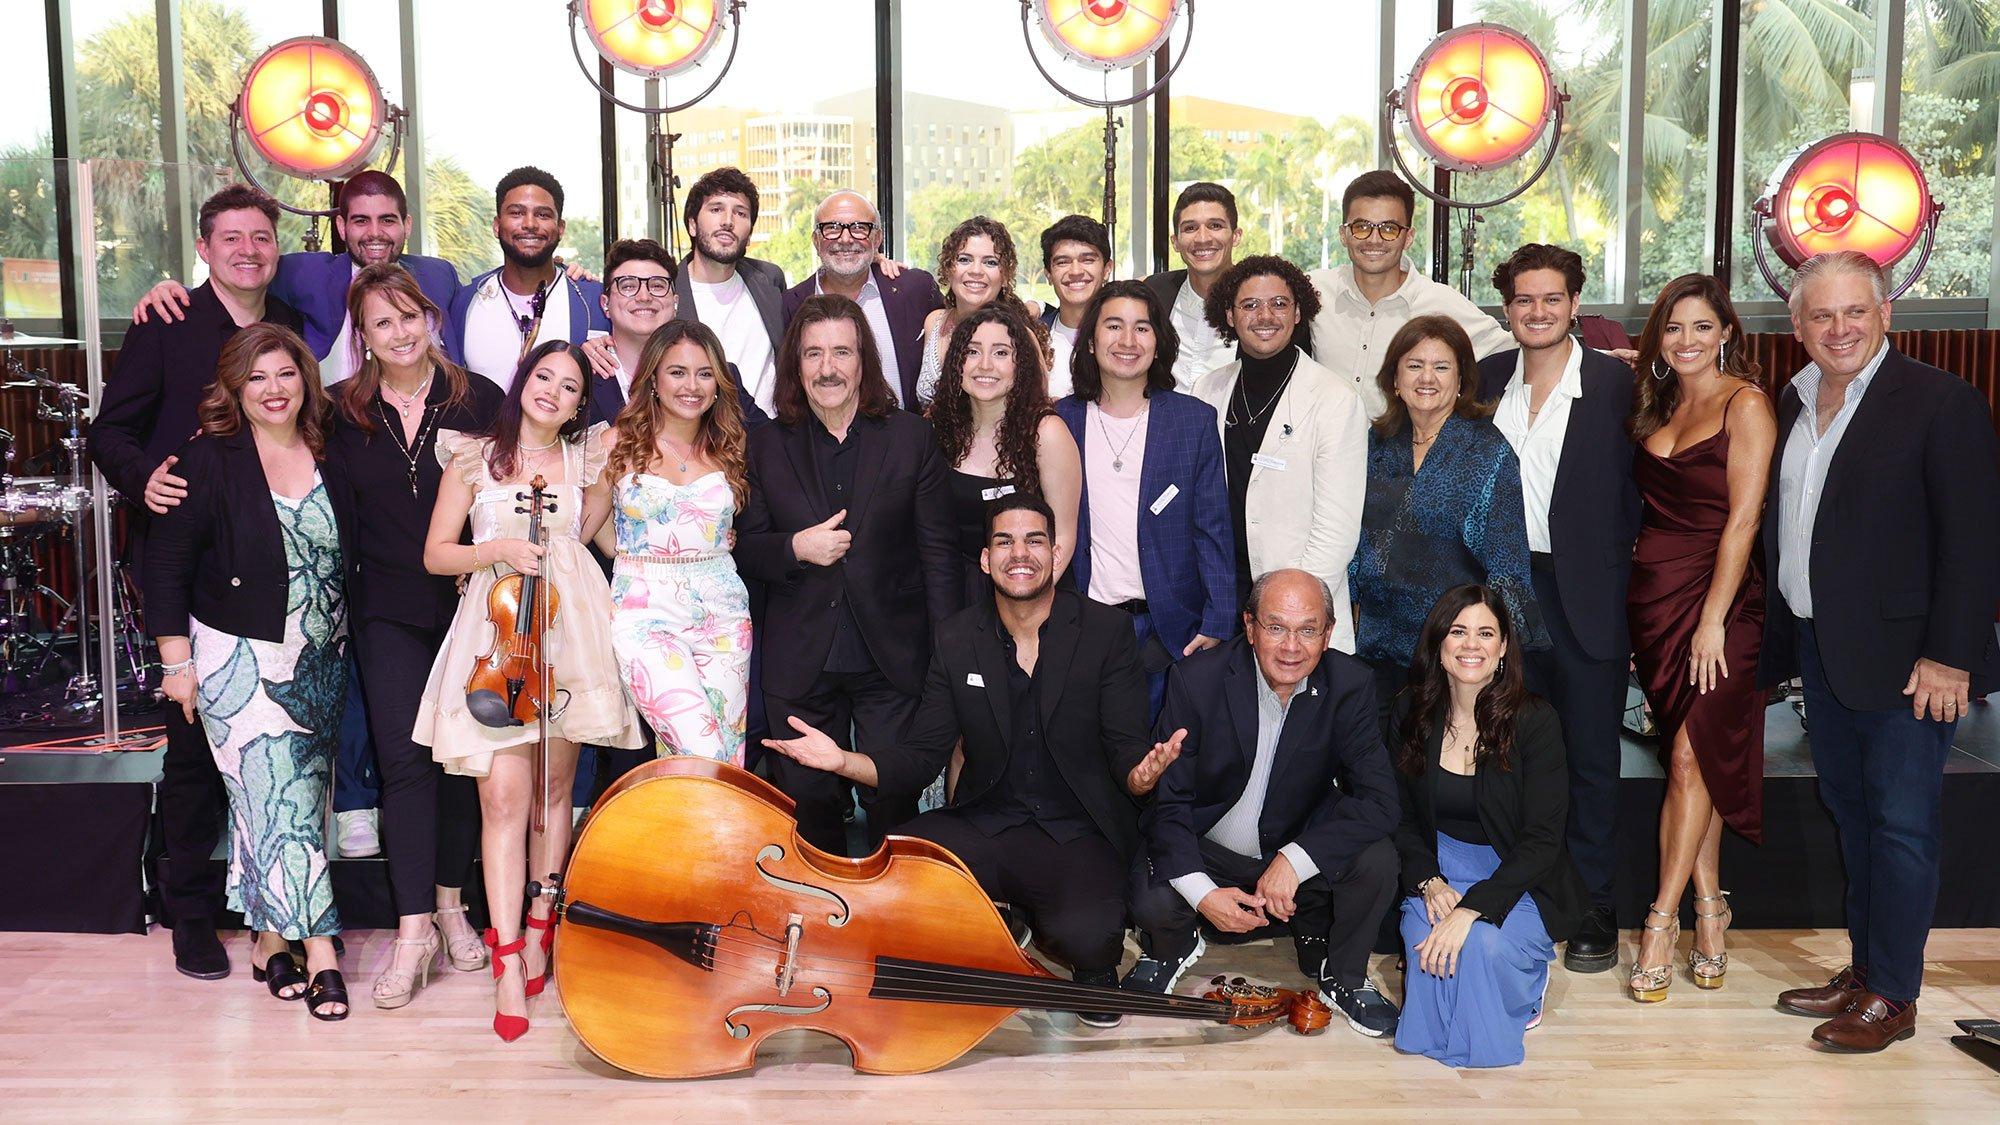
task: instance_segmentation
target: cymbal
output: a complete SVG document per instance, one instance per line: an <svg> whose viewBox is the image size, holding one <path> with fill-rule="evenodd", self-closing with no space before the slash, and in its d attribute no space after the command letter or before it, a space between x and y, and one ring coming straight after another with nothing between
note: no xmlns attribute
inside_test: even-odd
<svg viewBox="0 0 2000 1125"><path fill-rule="evenodd" d="M19 380L0 383L0 390L11 389L40 389L48 385L40 380Z"/></svg>
<svg viewBox="0 0 2000 1125"><path fill-rule="evenodd" d="M11 335L0 336L0 349L11 348L38 348L78 345L83 342L77 339L35 336L25 333L17 332Z"/></svg>

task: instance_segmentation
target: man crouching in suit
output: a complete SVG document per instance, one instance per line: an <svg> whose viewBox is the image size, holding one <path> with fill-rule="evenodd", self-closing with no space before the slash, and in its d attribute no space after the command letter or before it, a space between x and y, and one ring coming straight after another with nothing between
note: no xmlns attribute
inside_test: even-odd
<svg viewBox="0 0 2000 1125"><path fill-rule="evenodd" d="M1043 950L1072 966L1075 981L1113 985L1122 952L1126 882L1139 842L1138 797L1151 790L1172 753L1162 747L1149 753L1144 730L1149 699L1126 614L1054 587L1053 516L1042 499L1018 493L990 505L981 566L993 580L994 598L949 617L938 627L920 705L904 740L868 755L842 751L831 738L794 716L790 723L803 737L764 743L805 766L833 772L880 793L918 794L939 774L962 738L965 762L949 806L916 817L898 831L943 845L964 862L986 893L1026 912ZM1115 1013L1077 1013L1092 1026L1116 1026Z"/></svg>
<svg viewBox="0 0 2000 1125"><path fill-rule="evenodd" d="M1371 673L1357 658L1326 648L1332 625L1332 596L1322 580L1302 570L1276 570L1253 583L1244 615L1244 632L1221 646L1193 654L1174 668L1154 735L1179 751L1145 816L1146 861L1134 867L1131 909L1146 953L1122 982L1127 989L1167 993L1205 948L1197 923L1203 919L1224 934L1246 935L1278 922L1289 926L1302 972L1316 979L1323 998L1360 1034L1379 1038L1393 1033L1400 1013L1367 979L1367 958L1396 893L1398 862L1390 837L1401 814L1395 779L1376 715Z"/></svg>

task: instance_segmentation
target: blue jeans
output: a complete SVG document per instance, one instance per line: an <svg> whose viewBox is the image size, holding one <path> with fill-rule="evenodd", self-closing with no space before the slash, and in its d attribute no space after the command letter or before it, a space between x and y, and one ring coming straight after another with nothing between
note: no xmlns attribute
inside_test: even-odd
<svg viewBox="0 0 2000 1125"><path fill-rule="evenodd" d="M1924 950L1938 894L1942 835L1941 800L1943 767L1957 723L1914 718L1908 707L1880 710L1853 710L1840 705L1828 686L1811 621L1799 621L1798 635L1810 745L1822 800L1833 816L1847 878L1846 911L1854 966L1865 969L1868 988L1888 1001L1915 1001L1920 991Z"/></svg>
<svg viewBox="0 0 2000 1125"><path fill-rule="evenodd" d="M368 729L366 711L358 669L350 647L347 694L339 730L334 767L333 807L336 813L379 808L379 781L377 776L375 749Z"/></svg>

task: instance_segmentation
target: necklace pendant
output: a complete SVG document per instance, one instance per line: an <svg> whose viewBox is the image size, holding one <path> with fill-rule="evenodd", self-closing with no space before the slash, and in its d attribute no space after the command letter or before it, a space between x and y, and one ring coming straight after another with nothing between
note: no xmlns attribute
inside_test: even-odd
<svg viewBox="0 0 2000 1125"><path fill-rule="evenodd" d="M1122 472L1123 466L1122 459L1115 458L1113 462L1113 467L1115 472Z"/></svg>

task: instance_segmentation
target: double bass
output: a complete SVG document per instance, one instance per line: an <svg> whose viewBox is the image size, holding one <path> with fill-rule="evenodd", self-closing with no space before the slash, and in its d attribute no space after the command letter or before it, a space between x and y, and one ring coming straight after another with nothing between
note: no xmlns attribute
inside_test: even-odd
<svg viewBox="0 0 2000 1125"><path fill-rule="evenodd" d="M967 868L945 848L922 839L892 836L868 858L850 859L817 850L799 838L791 800L763 780L730 764L670 756L622 777L598 802L581 831L556 900L561 926L552 953L565 1013L581 1041L613 1067L656 1078L693 1078L750 1069L762 1039L785 1030L812 1029L844 1041L863 1073L908 1074L929 1071L960 1057L1018 1009L1082 1010L1179 1017L1247 1027L1286 1022L1303 1035L1325 1029L1331 1012L1315 995L1220 978L1206 996L1158 995L1075 983L1057 976L1018 949L1003 920Z"/></svg>

